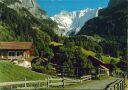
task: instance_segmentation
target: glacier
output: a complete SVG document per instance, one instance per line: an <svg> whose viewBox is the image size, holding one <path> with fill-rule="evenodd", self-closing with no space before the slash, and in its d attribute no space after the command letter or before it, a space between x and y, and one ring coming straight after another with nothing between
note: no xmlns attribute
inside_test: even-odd
<svg viewBox="0 0 128 90"><path fill-rule="evenodd" d="M70 12L66 11L62 11L59 13L51 17L50 17L53 21L57 22L58 26L58 30L54 31L59 35L68 36L76 35L86 22L91 19L98 16L98 12L100 8L101 9L100 7L96 9L92 9L88 8L83 10L74 11Z"/></svg>

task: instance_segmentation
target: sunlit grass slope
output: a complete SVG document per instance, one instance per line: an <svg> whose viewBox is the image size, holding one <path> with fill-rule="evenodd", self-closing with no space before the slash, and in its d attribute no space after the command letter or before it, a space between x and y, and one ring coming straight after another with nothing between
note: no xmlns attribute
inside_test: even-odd
<svg viewBox="0 0 128 90"><path fill-rule="evenodd" d="M116 63L118 63L120 60L120 58L117 58L106 55L101 55L102 61L107 64L110 63L111 60L115 62ZM96 57L96 53L95 52L83 49L82 48L83 53L87 55L88 57L89 55L92 56Z"/></svg>
<svg viewBox="0 0 128 90"><path fill-rule="evenodd" d="M28 69L26 69L24 68L13 64L5 61L0 61L0 82L16 81L26 80L24 79L26 78L28 80L39 80L44 79L48 76L46 75L37 73L32 71Z"/></svg>

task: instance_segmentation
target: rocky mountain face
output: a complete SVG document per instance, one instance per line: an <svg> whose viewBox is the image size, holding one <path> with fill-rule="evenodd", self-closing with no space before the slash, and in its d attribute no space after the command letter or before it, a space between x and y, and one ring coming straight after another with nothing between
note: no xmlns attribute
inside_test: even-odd
<svg viewBox="0 0 128 90"><path fill-rule="evenodd" d="M18 11L20 11L21 8L25 8L33 15L37 18L41 19L45 19L48 18L48 17L45 11L41 9L40 8L38 4L37 4L35 0L0 0L0 2L1 2L7 5L8 7Z"/></svg>
<svg viewBox="0 0 128 90"><path fill-rule="evenodd" d="M99 10L99 16L90 20L87 22L85 24L82 28L78 33L78 35L81 34L87 34L91 35L96 34L105 35L110 34L108 35L112 34L116 36L119 35L126 35L127 28L128 22L127 23L128 19L128 4L127 0L117 0L117 3L116 1L114 5L114 1L116 0L110 0L108 7L103 9Z"/></svg>
<svg viewBox="0 0 128 90"><path fill-rule="evenodd" d="M88 9L77 11L70 12L64 11L59 12L61 13L54 15L56 16L51 17L52 20L58 23L58 25L59 29L55 32L59 35L61 35L61 34L65 36L69 36L74 35L78 32L79 32L79 31L84 24L84 23L93 18L98 16L98 12L100 8L98 9L92 9L86 8Z"/></svg>
<svg viewBox="0 0 128 90"><path fill-rule="evenodd" d="M101 43L104 47L105 54L106 53L113 55L116 51L116 54L120 55L126 59L127 59L127 38L128 22L128 4L127 0L110 0L108 7L100 10L99 12L99 16L90 20L87 22L85 24L82 28L78 33L77 35L84 35L95 36L99 36L105 39L104 42Z"/></svg>

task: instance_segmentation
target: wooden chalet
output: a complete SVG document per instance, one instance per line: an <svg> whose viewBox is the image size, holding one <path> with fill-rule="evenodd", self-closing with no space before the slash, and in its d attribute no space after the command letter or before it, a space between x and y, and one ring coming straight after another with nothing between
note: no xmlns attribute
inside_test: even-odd
<svg viewBox="0 0 128 90"><path fill-rule="evenodd" d="M93 66L99 69L99 74L105 74L110 75L111 71L112 73L113 66L110 64L106 64L100 60L92 56L89 56L88 58L91 62Z"/></svg>
<svg viewBox="0 0 128 90"><path fill-rule="evenodd" d="M30 61L30 55L33 54L33 43L31 42L0 42L0 60L13 60L17 61L15 60L20 61Z"/></svg>

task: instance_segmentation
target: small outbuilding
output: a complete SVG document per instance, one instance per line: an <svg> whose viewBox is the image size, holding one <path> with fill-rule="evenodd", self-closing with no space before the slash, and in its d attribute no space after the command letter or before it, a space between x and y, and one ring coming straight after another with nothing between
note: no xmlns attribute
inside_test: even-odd
<svg viewBox="0 0 128 90"><path fill-rule="evenodd" d="M97 57L89 56L88 58L91 62L94 67L98 68L98 73L102 75L103 74L105 74L109 76L110 74L110 70L112 67L112 65L108 64L106 64L102 61L96 58Z"/></svg>

